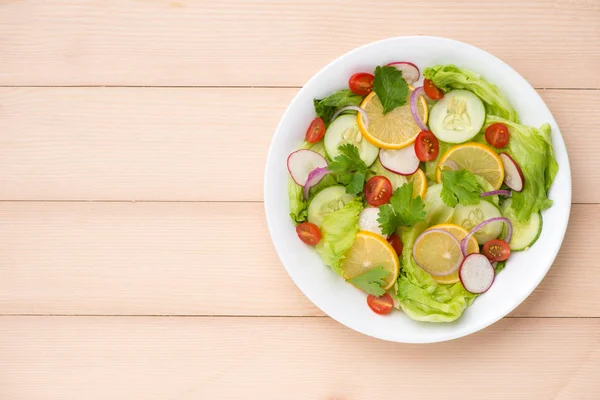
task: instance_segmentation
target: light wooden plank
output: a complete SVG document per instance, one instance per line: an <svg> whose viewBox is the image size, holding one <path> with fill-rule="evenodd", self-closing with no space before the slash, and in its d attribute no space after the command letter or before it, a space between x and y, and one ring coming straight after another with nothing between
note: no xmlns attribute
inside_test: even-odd
<svg viewBox="0 0 600 400"><path fill-rule="evenodd" d="M414 399L474 400L537 399L595 399L600 390L597 372L600 365L600 320L505 319L477 334L451 342L418 346L385 342L361 335L325 318L262 318L28 317L2 317L0 321L0 367L3 373L2 397L8 399L32 400L157 399L284 399L288 400L323 399Z"/></svg>
<svg viewBox="0 0 600 400"><path fill-rule="evenodd" d="M1 202L0 207L0 314L141 315L252 315L314 316L322 314L294 285L275 254L266 226L261 203L45 203ZM600 292L596 289L600 278L600 267L595 248L598 242L597 217L600 205L574 205L566 239L556 262L541 285L512 316L577 317L600 317Z"/></svg>
<svg viewBox="0 0 600 400"><path fill-rule="evenodd" d="M1 88L0 96L0 199L17 200L170 200L260 201L263 197L263 174L268 147L277 123L297 89L133 88ZM600 144L600 138L596 133L600 120L599 91L563 90L544 90L540 92L553 111L566 140L572 164L574 202L600 202L600 159L596 154ZM299 138L303 133L304 127L299 127Z"/></svg>
<svg viewBox="0 0 600 400"><path fill-rule="evenodd" d="M4 2L0 14L0 43L3 57L0 66L0 85L302 85L314 73L336 57L358 46L388 37L407 35L443 36L472 43L502 58L538 87L571 87L600 88L600 78L597 73L600 62L600 6L595 0L550 1L546 0L510 0L492 3L468 2L459 0L418 2L412 1L276 1L151 1L91 0L79 1L57 0L45 2L30 0Z"/></svg>

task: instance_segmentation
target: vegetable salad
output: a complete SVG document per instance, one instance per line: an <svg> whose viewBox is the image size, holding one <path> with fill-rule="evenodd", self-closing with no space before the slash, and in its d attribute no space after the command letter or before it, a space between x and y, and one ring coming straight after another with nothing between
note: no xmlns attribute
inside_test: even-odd
<svg viewBox="0 0 600 400"><path fill-rule="evenodd" d="M350 76L348 86L322 99L314 99L315 119L308 124L304 145L288 156L290 214L300 240L314 248L325 264L346 281L367 294L366 305L379 314L389 314L395 307L417 321L448 322L456 320L473 301L492 286L496 275L505 267L511 253L526 250L536 242L542 229L542 211L553 205L547 194L559 169L552 148L550 124L538 128L521 124L517 113L498 88L477 73L451 65L438 65L423 69L423 85L413 88L421 79L421 71L414 63L399 61L376 67L372 72L361 72Z"/></svg>

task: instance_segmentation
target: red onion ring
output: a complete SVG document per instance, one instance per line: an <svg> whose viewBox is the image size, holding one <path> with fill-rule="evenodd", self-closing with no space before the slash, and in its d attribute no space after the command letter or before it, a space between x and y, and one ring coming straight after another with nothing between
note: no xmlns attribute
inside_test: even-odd
<svg viewBox="0 0 600 400"><path fill-rule="evenodd" d="M358 112L361 114L365 127L368 127L369 120L366 111L361 108L357 106L347 106L340 109L336 112L334 114L331 119L331 121L335 120L342 112L349 110L353 110Z"/></svg>
<svg viewBox="0 0 600 400"><path fill-rule="evenodd" d="M509 243L512 237L512 224L508 218L502 217L494 217L480 223L473 228L461 242L461 248L463 255L467 256L467 246L468 242L473 235L475 233L490 223L500 221L506 223L507 227L507 233L504 242Z"/></svg>
<svg viewBox="0 0 600 400"><path fill-rule="evenodd" d="M421 130L426 131L430 129L423 123L418 113L417 104L417 99L424 91L423 87L419 87L414 89L410 97L410 106L412 115L415 121Z"/></svg>
<svg viewBox="0 0 600 400"><path fill-rule="evenodd" d="M306 182L304 186L304 198L308 200L310 188L314 186L322 180L324 176L332 172L328 170L327 167L318 167L311 171L308 176Z"/></svg>
<svg viewBox="0 0 600 400"><path fill-rule="evenodd" d="M492 190L494 191L490 191L481 193L481 197L493 196L498 195L506 196L506 197L510 196L510 191L508 190Z"/></svg>
<svg viewBox="0 0 600 400"><path fill-rule="evenodd" d="M415 262L420 268L432 275L434 275L420 264L417 259L415 254L417 245L418 243L425 234L432 232L438 232L448 236L452 238L456 243L462 251L462 247L458 240L454 236L448 232L444 230L440 229L428 229L419 235L415 241L413 245L413 250L412 254ZM441 275L435 275L438 276L446 276L451 274L458 270L463 261L464 257L461 257L457 263L456 266L451 269L447 274Z"/></svg>

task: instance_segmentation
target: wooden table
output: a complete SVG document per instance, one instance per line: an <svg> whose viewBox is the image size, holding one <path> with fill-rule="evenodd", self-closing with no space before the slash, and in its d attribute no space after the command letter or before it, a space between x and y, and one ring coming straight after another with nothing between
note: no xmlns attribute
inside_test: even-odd
<svg viewBox="0 0 600 400"><path fill-rule="evenodd" d="M1 1L0 9L0 400L37 399L340 399L600 399L600 262L598 258L600 196L600 0L393 1L283 1L99 0ZM501 57L531 82L549 105L565 135L573 171L573 207L566 239L553 268L534 294L510 316L479 333L452 342L430 345L406 345L383 342L354 332L325 317L292 283L274 252L265 224L262 181L267 148L278 120L300 86L326 63L358 45L397 35L438 35L466 41Z"/></svg>

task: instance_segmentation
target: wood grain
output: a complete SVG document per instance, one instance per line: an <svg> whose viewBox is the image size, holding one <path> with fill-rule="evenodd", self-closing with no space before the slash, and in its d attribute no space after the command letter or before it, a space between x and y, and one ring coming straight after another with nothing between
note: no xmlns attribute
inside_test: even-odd
<svg viewBox="0 0 600 400"><path fill-rule="evenodd" d="M174 88L1 88L0 93L0 199L11 200L189 200L212 201L260 201L263 197L263 176L268 147L278 121L298 89ZM541 94L555 115L566 141L572 166L574 203L600 203L600 160L597 156L600 138L596 133L600 122L599 91L563 90L541 90ZM302 127L298 131L299 138L303 136Z"/></svg>
<svg viewBox="0 0 600 400"><path fill-rule="evenodd" d="M182 318L4 317L0 326L0 367L5 383L0 389L1 398L12 399L76 400L135 399L155 400L176 399L299 399L398 399L400 394L405 399L488 400L522 399L593 400L600 391L600 383L597 373L600 362L600 320L555 320L505 319L477 334L455 341L424 346L384 342L358 334L329 319L320 318Z"/></svg>
<svg viewBox="0 0 600 400"><path fill-rule="evenodd" d="M266 226L261 203L130 203L0 202L0 251L3 261L0 265L0 314L141 315L223 315L312 316L322 314L294 285L275 254ZM600 205L574 205L566 238L555 264L538 289L512 315L517 316L566 317L600 317L600 293L595 286L600 279L600 265L594 249L597 241L597 217Z"/></svg>
<svg viewBox="0 0 600 400"><path fill-rule="evenodd" d="M506 61L537 87L600 88L600 78L597 67L600 60L600 4L594 0L511 0L489 3L456 0L440 1L324 1L283 2L275 0L255 1L184 1L58 0L44 2L28 1L2 1L0 16L0 51L3 56L0 65L0 85L217 85L222 86L301 85L318 70L336 57L358 46L388 37L408 35L443 36L468 42L492 53Z"/></svg>

